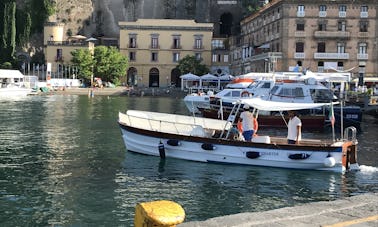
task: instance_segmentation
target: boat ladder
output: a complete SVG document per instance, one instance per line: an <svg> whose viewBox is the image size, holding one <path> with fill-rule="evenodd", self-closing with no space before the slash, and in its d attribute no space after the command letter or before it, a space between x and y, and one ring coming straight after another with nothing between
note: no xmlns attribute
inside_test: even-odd
<svg viewBox="0 0 378 227"><path fill-rule="evenodd" d="M236 116L239 111L241 104L239 101L238 103L234 104L234 105L231 111L227 120L227 122L231 123L231 125L234 125L235 119L236 121ZM224 139L228 138L231 131L232 130L227 130L227 133L224 138L224 133L226 130L226 126L229 124L226 124L225 127L222 132L219 138L223 138Z"/></svg>
<svg viewBox="0 0 378 227"><path fill-rule="evenodd" d="M356 139L357 129L353 126L351 126L344 129L344 140L348 140L352 141L353 144L357 144L357 137Z"/></svg>

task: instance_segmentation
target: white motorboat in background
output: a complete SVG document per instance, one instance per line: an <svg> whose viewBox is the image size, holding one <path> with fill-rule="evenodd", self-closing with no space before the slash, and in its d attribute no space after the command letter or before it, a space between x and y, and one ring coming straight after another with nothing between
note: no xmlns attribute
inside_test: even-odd
<svg viewBox="0 0 378 227"><path fill-rule="evenodd" d="M24 76L20 71L16 70L12 70L0 69L0 98L1 98L24 97L32 93L33 89L27 86L27 85L24 80Z"/></svg>

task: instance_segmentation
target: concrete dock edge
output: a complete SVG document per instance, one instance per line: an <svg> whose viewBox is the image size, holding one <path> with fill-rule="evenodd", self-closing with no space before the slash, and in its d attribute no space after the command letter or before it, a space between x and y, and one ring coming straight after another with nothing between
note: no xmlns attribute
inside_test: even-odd
<svg viewBox="0 0 378 227"><path fill-rule="evenodd" d="M316 202L290 207L283 208L262 212L244 213L212 218L204 221L185 222L179 225L179 227L227 227L266 226L272 227L279 226L335 226L373 226L378 227L378 193L368 193L332 201Z"/></svg>

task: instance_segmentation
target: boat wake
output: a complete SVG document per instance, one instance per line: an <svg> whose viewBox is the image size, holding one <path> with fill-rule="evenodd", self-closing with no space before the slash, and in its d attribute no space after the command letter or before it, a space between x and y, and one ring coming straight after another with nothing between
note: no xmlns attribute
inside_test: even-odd
<svg viewBox="0 0 378 227"><path fill-rule="evenodd" d="M375 167L371 166L361 165L360 167L360 171L363 173L377 173L378 171L378 167Z"/></svg>

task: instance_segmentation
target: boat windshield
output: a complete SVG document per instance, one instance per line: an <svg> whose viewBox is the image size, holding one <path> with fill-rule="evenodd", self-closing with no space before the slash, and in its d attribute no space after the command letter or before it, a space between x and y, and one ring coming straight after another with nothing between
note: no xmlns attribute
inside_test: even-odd
<svg viewBox="0 0 378 227"><path fill-rule="evenodd" d="M334 95L331 90L327 89L310 89L311 96L314 101L314 103L325 103L333 101L336 97Z"/></svg>

